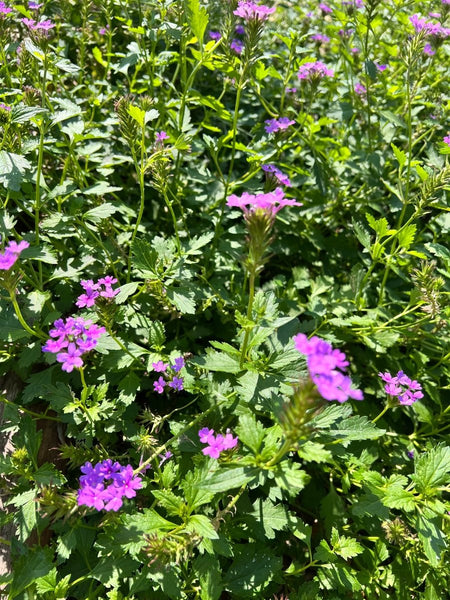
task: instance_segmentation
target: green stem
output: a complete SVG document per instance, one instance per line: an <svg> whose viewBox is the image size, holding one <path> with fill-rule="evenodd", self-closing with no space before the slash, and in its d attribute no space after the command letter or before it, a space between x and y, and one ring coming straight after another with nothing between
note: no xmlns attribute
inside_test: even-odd
<svg viewBox="0 0 450 600"><path fill-rule="evenodd" d="M256 272L253 266L249 276L249 297L247 309L247 320L250 321L252 316L252 311L254 298L255 286L255 280ZM246 355L247 349L250 333L250 329L247 325L241 351L240 362L240 366L242 369Z"/></svg>
<svg viewBox="0 0 450 600"><path fill-rule="evenodd" d="M20 323L25 330L30 334L40 339L47 339L47 337L42 331L31 328L26 322L23 316L19 306L14 292L10 292L10 298L12 302L16 315Z"/></svg>
<svg viewBox="0 0 450 600"><path fill-rule="evenodd" d="M377 422L391 407L388 402L383 409L372 421L373 424Z"/></svg>
<svg viewBox="0 0 450 600"><path fill-rule="evenodd" d="M108 333L112 339L116 342L119 347L135 361L141 364L139 358L132 354L121 341L121 340L114 335L112 331L108 329Z"/></svg>
<svg viewBox="0 0 450 600"><path fill-rule="evenodd" d="M13 402L9 401L6 397L0 395L0 402L7 404L16 408L20 411L25 413L31 416L39 419L43 419L58 422L62 422L62 420L56 417L47 416L45 413L43 414L38 413L17 405Z"/></svg>
<svg viewBox="0 0 450 600"><path fill-rule="evenodd" d="M177 222L175 214L173 210L172 204L168 197L167 192L164 185L162 192L164 199L166 205L171 215L173 223L174 230L176 241L177 249L180 256L181 254L181 246L180 242Z"/></svg>
<svg viewBox="0 0 450 600"><path fill-rule="evenodd" d="M131 278L131 271L132 249L133 243L138 231L139 226L143 215L145 204L145 191L144 174L145 170L144 166L145 152L145 128L143 125L141 136L141 148L140 167L137 163L135 155L134 158L135 167L139 178L140 196L140 206L138 215L131 239L128 259L126 283L129 283Z"/></svg>

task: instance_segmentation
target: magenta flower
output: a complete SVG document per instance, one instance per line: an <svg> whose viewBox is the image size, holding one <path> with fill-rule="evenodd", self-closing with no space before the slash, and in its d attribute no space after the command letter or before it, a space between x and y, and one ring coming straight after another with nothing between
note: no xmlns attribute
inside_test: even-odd
<svg viewBox="0 0 450 600"><path fill-rule="evenodd" d="M3 15L11 13L13 9L12 9L7 6L6 6L4 2L0 2L0 14L4 14Z"/></svg>
<svg viewBox="0 0 450 600"><path fill-rule="evenodd" d="M172 369L177 373L185 366L185 362L183 357L182 356L175 358L173 366L172 364Z"/></svg>
<svg viewBox="0 0 450 600"><path fill-rule="evenodd" d="M157 138L155 138L157 142L164 142L164 140L169 139L169 135L164 131L159 131L161 132L157 132L156 137Z"/></svg>
<svg viewBox="0 0 450 600"><path fill-rule="evenodd" d="M166 382L162 376L160 376L158 380L153 383L154 389L157 393L162 394L164 390L166 383Z"/></svg>
<svg viewBox="0 0 450 600"><path fill-rule="evenodd" d="M289 126L294 124L296 122L293 120L291 120L287 117L282 117L278 119L272 119L264 121L266 124L265 129L267 133L274 133L279 131L286 130Z"/></svg>
<svg viewBox="0 0 450 600"><path fill-rule="evenodd" d="M330 70L323 62L319 61L314 62L307 62L300 66L299 70L297 75L300 80L306 80L311 81L318 78L320 79L324 77L334 77L334 71Z"/></svg>
<svg viewBox="0 0 450 600"><path fill-rule="evenodd" d="M449 146L450 146L450 134L448 135L443 138L443 142Z"/></svg>
<svg viewBox="0 0 450 600"><path fill-rule="evenodd" d="M183 386L183 379L178 377L174 376L172 380L168 384L168 386L177 391L181 391L184 389Z"/></svg>
<svg viewBox="0 0 450 600"><path fill-rule="evenodd" d="M227 206L232 207L237 207L241 208L246 216L259 210L261 210L275 216L277 212L285 206L303 206L293 199L288 199L284 197L284 191L280 188L276 188L273 192L256 194L255 195L244 192L240 197L234 194L229 196L227 200Z"/></svg>
<svg viewBox="0 0 450 600"><path fill-rule="evenodd" d="M47 31L55 27L56 25L49 20L45 20L41 22L36 22L35 20L27 18L22 18L21 20L29 29L34 31L38 30Z"/></svg>
<svg viewBox="0 0 450 600"><path fill-rule="evenodd" d="M307 357L307 365L311 381L315 384L320 395L325 399L329 401L336 400L341 403L345 402L350 398L357 400L363 400L363 395L361 390L354 389L350 378L343 373L349 364L344 353L337 349L333 349L331 344L316 336L308 339L306 335L302 333L293 337L296 349Z"/></svg>
<svg viewBox="0 0 450 600"><path fill-rule="evenodd" d="M5 248L2 254L0 254L0 270L9 270L15 263L23 250L29 247L29 243L23 240L18 243L14 241L10 241Z"/></svg>
<svg viewBox="0 0 450 600"><path fill-rule="evenodd" d="M376 66L377 70L381 72L385 71L388 67L389 66L385 64L379 65L377 64Z"/></svg>
<svg viewBox="0 0 450 600"><path fill-rule="evenodd" d="M355 84L354 89L354 90L356 94L362 96L366 94L367 94L367 90L365 87L365 86L358 82L358 83Z"/></svg>
<svg viewBox="0 0 450 600"><path fill-rule="evenodd" d="M216 41L221 39L222 36L220 32L214 31L210 31L209 34L209 36L211 39Z"/></svg>
<svg viewBox="0 0 450 600"><path fill-rule="evenodd" d="M11 111L11 107L10 106L5 104L1 102L0 103L0 109L5 110L3 111L9 112Z"/></svg>
<svg viewBox="0 0 450 600"><path fill-rule="evenodd" d="M288 177L280 170L276 166L272 164L266 164L261 167L263 171L267 173L275 179L279 183L287 187L291 187L291 183Z"/></svg>
<svg viewBox="0 0 450 600"><path fill-rule="evenodd" d="M441 38L447 38L450 34L450 29L443 27L440 23L436 23L431 21L427 21L424 17L420 18L418 14L413 14L409 19L414 28L417 33L423 30L429 35Z"/></svg>
<svg viewBox="0 0 450 600"><path fill-rule="evenodd" d="M256 20L263 21L267 19L269 15L275 12L275 7L271 8L267 6L263 5L258 5L251 1L247 1L239 0L237 9L233 11L234 15L241 17L247 21L252 20Z"/></svg>
<svg viewBox="0 0 450 600"><path fill-rule="evenodd" d="M314 41L322 43L326 43L330 41L330 39L328 36L318 33L320 34L314 34L310 36L310 38L313 42Z"/></svg>
<svg viewBox="0 0 450 600"><path fill-rule="evenodd" d="M436 54L436 53L433 49L430 43L426 43L424 46L423 51L423 53L429 56L432 56Z"/></svg>
<svg viewBox="0 0 450 600"><path fill-rule="evenodd" d="M33 1L29 1L31 2L28 2L28 9L33 10L37 10L44 5L42 4L44 3L38 3Z"/></svg>
<svg viewBox="0 0 450 600"><path fill-rule="evenodd" d="M131 465L122 466L117 462L107 459L101 463L97 463L94 467L88 462L80 468L83 474L79 479L80 487L78 491L77 502L79 506L85 505L100 510L104 509L108 511L112 510L117 512L123 503L122 497L131 498L136 497L136 490L142 489L142 479L134 476ZM112 482L105 487L107 481Z"/></svg>
<svg viewBox="0 0 450 600"><path fill-rule="evenodd" d="M230 49L237 53L237 54L241 54L244 48L244 44L241 40L234 38L230 44Z"/></svg>
<svg viewBox="0 0 450 600"><path fill-rule="evenodd" d="M158 361L153 363L152 362L152 366L154 370L154 371L159 372L166 372L166 371L169 366L169 364L167 363L165 363L161 360Z"/></svg>
<svg viewBox="0 0 450 600"><path fill-rule="evenodd" d="M78 308L90 307L94 306L97 298L101 297L111 299L115 297L120 292L120 288L113 290L112 285L117 284L117 279L110 276L102 277L95 283L91 280L82 280L80 283L85 290L85 294L80 295L77 300L76 305Z"/></svg>
<svg viewBox="0 0 450 600"><path fill-rule="evenodd" d="M391 399L397 397L399 404L404 405L411 405L421 398L423 398L422 387L416 380L411 380L403 371L399 371L395 377L388 372L384 373L378 373L379 377L386 383L385 388L385 392L389 395Z"/></svg>
<svg viewBox="0 0 450 600"><path fill-rule="evenodd" d="M229 430L227 430L226 435L219 434L214 437L214 430L206 428L204 428L198 431L201 442L208 444L207 447L202 449L202 453L216 459L219 458L221 452L234 448L238 442L238 437L234 438Z"/></svg>
<svg viewBox="0 0 450 600"><path fill-rule="evenodd" d="M329 7L329 6L324 3L320 3L319 5L319 9L324 13L329 13L329 14L333 12L333 9Z"/></svg>
<svg viewBox="0 0 450 600"><path fill-rule="evenodd" d="M43 352L57 353L56 357L58 362L62 363L62 371L70 372L75 368L80 368L83 364L82 355L91 350L96 346L101 335L106 332L106 329L80 317L77 318L69 317L66 321L59 319L54 322L54 328L49 331L50 338L57 338L47 340L42 349ZM67 352L60 352L66 348Z"/></svg>

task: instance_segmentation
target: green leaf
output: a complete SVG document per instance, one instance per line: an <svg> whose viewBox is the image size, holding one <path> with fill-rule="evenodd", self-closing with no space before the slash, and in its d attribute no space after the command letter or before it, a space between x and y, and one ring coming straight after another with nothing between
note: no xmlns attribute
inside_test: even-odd
<svg viewBox="0 0 450 600"><path fill-rule="evenodd" d="M265 430L262 424L258 421L256 419L252 413L245 413L239 417L239 426L236 427L236 432L240 441L252 450L254 454L258 453L264 440Z"/></svg>
<svg viewBox="0 0 450 600"><path fill-rule="evenodd" d="M396 238L397 236L399 246L404 249L408 250L412 243L413 243L417 227L415 224L411 224L398 232Z"/></svg>
<svg viewBox="0 0 450 600"><path fill-rule="evenodd" d="M336 554L340 556L345 560L347 560L362 553L364 550L363 546L356 541L355 539L344 536L339 536L337 529L333 528L331 538L331 542L333 550Z"/></svg>
<svg viewBox="0 0 450 600"><path fill-rule="evenodd" d="M193 239L186 243L183 249L183 254L188 255L200 255L203 253L198 251L208 244L212 240L214 236L214 232L208 232L199 236L195 236Z"/></svg>
<svg viewBox="0 0 450 600"><path fill-rule="evenodd" d="M205 555L203 556L198 556L193 563L193 567L199 578L200 586L200 596L201 600L219 600L222 594L223 589L220 564L217 558Z"/></svg>
<svg viewBox="0 0 450 600"><path fill-rule="evenodd" d="M311 426L315 429L326 429L340 419L347 419L351 415L352 411L351 405L348 403L344 404L331 404L325 407L326 408L311 420Z"/></svg>
<svg viewBox="0 0 450 600"><path fill-rule="evenodd" d="M33 551L21 556L15 563L9 599L11 600L15 598L20 594L32 583L41 577L45 576L52 570L53 566L50 558L48 549L37 548Z"/></svg>
<svg viewBox="0 0 450 600"><path fill-rule="evenodd" d="M218 539L218 535L211 522L209 518L204 515L195 514L190 516L186 525L186 531L198 534L202 537L208 539Z"/></svg>
<svg viewBox="0 0 450 600"><path fill-rule="evenodd" d="M187 12L189 25L193 33L197 39L202 48L204 35L209 19L207 9L200 5L200 0L186 0Z"/></svg>
<svg viewBox="0 0 450 600"><path fill-rule="evenodd" d="M272 554L269 548L261 549L255 544L247 544L240 546L235 544L235 557L232 564L224 577L224 585L225 589L238 598L256 597L261 598L268 597L262 592L268 583L278 574L282 566L282 558Z"/></svg>
<svg viewBox="0 0 450 600"><path fill-rule="evenodd" d="M448 477L447 475L450 471L450 446L444 446L440 444L420 456L415 463L415 471L412 477L416 484L417 488L421 493L428 494L432 494L435 487L448 484Z"/></svg>
<svg viewBox="0 0 450 600"><path fill-rule="evenodd" d="M115 304L122 304L126 301L128 297L135 293L137 289L141 284L141 282L132 282L120 286L120 291L115 297Z"/></svg>
<svg viewBox="0 0 450 600"><path fill-rule="evenodd" d="M132 104L131 103L128 107L128 112L131 117L143 128L145 123L145 111L137 106Z"/></svg>
<svg viewBox="0 0 450 600"><path fill-rule="evenodd" d="M240 367L239 360L232 357L227 354L209 349L207 349L207 355L194 358L191 362L207 370L231 373L236 373L240 371Z"/></svg>
<svg viewBox="0 0 450 600"><path fill-rule="evenodd" d="M13 191L20 191L21 185L25 175L25 172L31 168L30 162L22 156L17 154L12 153L1 150L0 153L0 181L6 189Z"/></svg>
<svg viewBox="0 0 450 600"><path fill-rule="evenodd" d="M152 494L157 500L159 505L163 507L166 510L168 515L177 516L182 516L186 508L186 504L181 497L175 495L171 490L152 490Z"/></svg>
<svg viewBox="0 0 450 600"><path fill-rule="evenodd" d="M446 549L447 545L446 541L447 537L440 529L439 524L441 520L440 518L430 519L426 519L419 514L416 519L416 528L419 539L421 541L425 554L433 567L438 567L441 560L442 553Z"/></svg>
<svg viewBox="0 0 450 600"><path fill-rule="evenodd" d="M98 63L104 67L106 67L108 64L103 58L101 50L96 46L95 46L92 51L93 56Z"/></svg>
<svg viewBox="0 0 450 600"><path fill-rule="evenodd" d="M398 148L394 145L396 144L391 143L391 145L392 149L401 169L405 164L407 160L407 158L406 153L402 151Z"/></svg>
<svg viewBox="0 0 450 600"><path fill-rule="evenodd" d="M80 191L84 195L102 196L108 193L119 191L123 188L120 187L108 185L110 184L106 181L98 181L93 185ZM85 215L93 211L107 207L108 210L113 211L105 216L109 216L118 210L118 209L110 204L104 204L89 211Z"/></svg>
<svg viewBox="0 0 450 600"><path fill-rule="evenodd" d="M54 249L49 246L30 246L21 253L21 259L25 259L38 260L47 264L58 264L58 259Z"/></svg>
<svg viewBox="0 0 450 600"><path fill-rule="evenodd" d="M181 314L195 314L195 295L194 291L186 287L179 287L175 288L168 288L166 291L166 295L169 300Z"/></svg>
<svg viewBox="0 0 450 600"><path fill-rule="evenodd" d="M366 212L365 216L370 226L376 233L378 238L384 237L388 234L389 228L388 224L387 219L383 217L377 220L373 216Z"/></svg>
<svg viewBox="0 0 450 600"><path fill-rule="evenodd" d="M278 486L288 491L290 495L295 495L307 485L310 480L310 476L303 470L301 470L300 465L287 461L283 461L277 465L277 468L273 471L275 480Z"/></svg>
<svg viewBox="0 0 450 600"><path fill-rule="evenodd" d="M338 424L337 424L335 428L327 430L324 434L341 440L341 442L349 442L355 440L377 439L385 434L385 429L379 429L364 416L352 416Z"/></svg>
<svg viewBox="0 0 450 600"><path fill-rule="evenodd" d="M308 462L318 462L318 463L330 461L332 457L332 453L322 444L310 441L307 441L299 446L298 453L299 457Z"/></svg>
<svg viewBox="0 0 450 600"><path fill-rule="evenodd" d="M15 314L13 307L10 304L5 306L0 306L0 340L8 342L13 342L23 338L31 337L29 333L23 329Z"/></svg>
<svg viewBox="0 0 450 600"><path fill-rule="evenodd" d="M26 106L22 104L19 104L14 106L11 112L11 122L21 124L28 122L36 115L48 113L47 109L39 107L34 107Z"/></svg>
<svg viewBox="0 0 450 600"><path fill-rule="evenodd" d="M97 223L104 219L108 218L118 210L114 205L107 203L105 203L100 206L94 208L87 211L83 216L84 219Z"/></svg>
<svg viewBox="0 0 450 600"><path fill-rule="evenodd" d="M283 504L274 505L272 501L266 497L265 501L261 498L253 504L253 510L250 514L263 528L265 536L269 539L275 539L275 531L280 531L290 524L290 520L287 509Z"/></svg>
<svg viewBox="0 0 450 600"><path fill-rule="evenodd" d="M238 488L256 478L259 473L259 469L252 467L239 467L231 468L223 467L211 476L198 484L200 488L213 493L223 492Z"/></svg>
<svg viewBox="0 0 450 600"><path fill-rule="evenodd" d="M26 38L24 41L24 45L26 49L29 53L40 61L43 62L45 55L40 48L35 45L30 38Z"/></svg>

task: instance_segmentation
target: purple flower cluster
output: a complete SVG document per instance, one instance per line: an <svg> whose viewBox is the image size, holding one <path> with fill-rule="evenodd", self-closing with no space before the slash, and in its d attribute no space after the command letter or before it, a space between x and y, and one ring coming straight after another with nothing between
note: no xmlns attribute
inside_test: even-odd
<svg viewBox="0 0 450 600"><path fill-rule="evenodd" d="M324 3L320 3L318 7L324 14L328 13L332 13L333 11L333 9L329 7L329 6Z"/></svg>
<svg viewBox="0 0 450 600"><path fill-rule="evenodd" d="M152 363L153 370L156 372L163 373L167 379L161 376L153 383L154 389L157 393L162 394L166 386L166 385L176 391L181 391L184 389L183 384L183 378L176 376L185 365L184 358L181 356L176 358L173 365L169 366L169 364L165 363L161 360L157 362Z"/></svg>
<svg viewBox="0 0 450 600"><path fill-rule="evenodd" d="M97 298L101 297L110 299L119 293L120 288L113 290L112 285L117 284L117 279L110 276L102 277L95 283L91 280L82 280L80 283L85 291L85 293L79 296L76 303L77 307L81 308L94 306Z"/></svg>
<svg viewBox="0 0 450 600"><path fill-rule="evenodd" d="M209 37L213 40L217 41L220 40L222 36L220 32L216 31L210 31L209 33Z"/></svg>
<svg viewBox="0 0 450 600"><path fill-rule="evenodd" d="M386 393L392 398L397 397L400 405L411 405L421 398L423 398L422 387L416 380L412 380L401 371L400 370L394 378L389 372L387 372L378 374L381 379L386 383L385 388Z"/></svg>
<svg viewBox="0 0 450 600"><path fill-rule="evenodd" d="M355 84L354 89L355 93L360 96L363 96L367 94L367 90L365 86L359 82Z"/></svg>
<svg viewBox="0 0 450 600"><path fill-rule="evenodd" d="M49 331L50 338L42 348L43 352L48 352L55 353L57 361L62 363L62 370L70 373L75 368L83 367L82 355L95 348L101 335L106 331L104 327L100 327L89 320L85 320L80 317L75 318L70 317L65 320L59 319L54 322L54 328Z"/></svg>
<svg viewBox="0 0 450 600"><path fill-rule="evenodd" d="M227 206L232 207L237 207L241 208L246 216L258 210L261 210L266 212L273 216L275 216L278 211L285 206L303 206L293 199L288 199L284 197L284 191L280 188L276 188L273 192L256 194L251 194L244 192L240 197L234 194L229 196L227 200Z"/></svg>
<svg viewBox="0 0 450 600"><path fill-rule="evenodd" d="M418 14L413 14L409 19L414 28L416 32L421 32L419 31L425 30L428 35L430 35L441 38L447 38L450 34L450 29L443 27L440 23L436 23L431 21L427 21L425 18L421 18Z"/></svg>
<svg viewBox="0 0 450 600"><path fill-rule="evenodd" d="M3 253L0 256L0 270L8 270L12 267L19 257L20 253L25 249L29 247L29 243L23 240L18 243L14 241L10 241L5 248Z"/></svg>
<svg viewBox="0 0 450 600"><path fill-rule="evenodd" d="M427 55L428 56L432 56L436 54L435 49L434 51L430 43L426 43L424 46L423 51L423 53Z"/></svg>
<svg viewBox="0 0 450 600"><path fill-rule="evenodd" d="M9 112L11 111L11 107L10 106L5 104L1 102L0 103L0 109L4 110L5 111Z"/></svg>
<svg viewBox="0 0 450 600"><path fill-rule="evenodd" d="M265 164L261 167L264 172L269 174L279 183L287 187L291 187L291 183L288 177L280 170L276 166L272 164Z"/></svg>
<svg viewBox="0 0 450 600"><path fill-rule="evenodd" d="M275 7L271 8L267 6L263 5L258 5L251 1L247 1L239 0L237 9L233 11L233 14L242 18L247 21L252 20L256 20L263 21L267 19L269 15L275 12Z"/></svg>
<svg viewBox="0 0 450 600"><path fill-rule="evenodd" d="M13 9L5 5L5 4L2 0L0 3L0 14L7 14L11 13Z"/></svg>
<svg viewBox="0 0 450 600"><path fill-rule="evenodd" d="M305 334L300 333L293 338L296 349L307 357L307 365L310 377L322 397L329 401L336 400L341 403L345 402L350 398L357 400L363 400L363 395L361 390L353 389L351 379L343 373L349 364L344 353L337 349L333 349L330 343L314 335L309 341Z"/></svg>
<svg viewBox="0 0 450 600"><path fill-rule="evenodd" d="M311 41L315 41L321 43L326 43L330 41L330 38L327 36L323 34L317 33L319 34L314 34L310 36Z"/></svg>
<svg viewBox="0 0 450 600"><path fill-rule="evenodd" d="M307 62L300 66L299 70L297 75L300 80L306 80L310 81L318 78L329 77L334 77L334 71L330 70L323 62L319 61L315 61L313 62Z"/></svg>
<svg viewBox="0 0 450 600"><path fill-rule="evenodd" d="M222 451L228 450L237 446L238 438L234 438L228 428L225 435L220 434L214 435L214 430L206 427L201 429L198 433L201 442L208 445L202 449L203 454L211 457L217 459Z"/></svg>
<svg viewBox="0 0 450 600"><path fill-rule="evenodd" d="M230 44L230 49L234 51L237 54L241 54L244 48L244 43L241 39L234 38Z"/></svg>
<svg viewBox="0 0 450 600"><path fill-rule="evenodd" d="M35 20L27 18L22 18L21 20L28 28L29 29L35 31L37 30L48 31L56 26L55 25L51 20L45 20L40 22L36 22Z"/></svg>
<svg viewBox="0 0 450 600"><path fill-rule="evenodd" d="M275 133L282 130L286 130L289 126L294 124L296 122L293 120L291 120L287 117L282 117L278 119L272 119L264 121L266 124L265 129L267 133Z"/></svg>
<svg viewBox="0 0 450 600"><path fill-rule="evenodd" d="M81 468L83 475L79 478L80 484L77 500L79 506L83 505L94 508L97 510L116 511L120 509L123 503L123 497L132 498L136 496L136 490L142 488L142 478L133 476L133 469L131 465L121 466L120 463L107 459L93 466L90 462L86 462Z"/></svg>

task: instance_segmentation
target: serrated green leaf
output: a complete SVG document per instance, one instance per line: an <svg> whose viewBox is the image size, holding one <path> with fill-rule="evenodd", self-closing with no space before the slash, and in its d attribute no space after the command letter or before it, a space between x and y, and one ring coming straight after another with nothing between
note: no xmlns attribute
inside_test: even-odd
<svg viewBox="0 0 450 600"><path fill-rule="evenodd" d="M240 367L239 360L228 355L223 352L220 352L208 349L206 355L194 358L192 362L205 369L211 371L215 371L231 373L236 373L240 371Z"/></svg>
<svg viewBox="0 0 450 600"><path fill-rule="evenodd" d="M406 163L407 159L406 153L401 150L394 145L396 144L391 143L391 145L392 149L401 169Z"/></svg>
<svg viewBox="0 0 450 600"><path fill-rule="evenodd" d="M131 117L143 128L145 123L145 111L137 106L132 104L129 104L128 108L128 112Z"/></svg>
<svg viewBox="0 0 450 600"><path fill-rule="evenodd" d="M186 524L186 531L194 533L204 538L209 539L218 539L218 535L211 522L209 518L204 515L195 514L190 516Z"/></svg>
<svg viewBox="0 0 450 600"><path fill-rule="evenodd" d="M378 238L381 238L386 236L389 230L387 219L383 217L377 220L373 216L366 212L366 218L370 226L375 232Z"/></svg>
<svg viewBox="0 0 450 600"><path fill-rule="evenodd" d="M239 424L236 428L236 432L239 438L239 441L251 449L256 455L261 448L262 443L264 439L265 430L262 424L258 421L256 419L253 414L245 413L239 417Z"/></svg>
<svg viewBox="0 0 450 600"><path fill-rule="evenodd" d="M238 597L265 597L262 591L281 569L282 563L281 557L274 556L269 549L261 550L254 544L247 544L244 546L235 545L235 557L232 564L224 576L224 585L227 590Z"/></svg>
<svg viewBox="0 0 450 600"><path fill-rule="evenodd" d="M175 307L181 314L195 314L195 306L196 308L195 299L195 295L194 291L186 287L179 287L175 288L168 288L166 291L166 295L168 299Z"/></svg>
<svg viewBox="0 0 450 600"><path fill-rule="evenodd" d="M189 25L193 33L197 39L202 48L204 34L209 20L208 13L205 7L201 6L200 0L186 0L187 12Z"/></svg>
<svg viewBox="0 0 450 600"><path fill-rule="evenodd" d="M220 564L216 557L204 555L205 556L198 556L193 563L193 567L199 578L200 586L200 596L201 600L219 600L222 594L223 589Z"/></svg>
<svg viewBox="0 0 450 600"><path fill-rule="evenodd" d="M415 470L412 478L415 482L418 490L423 493L433 493L434 488L448 483L448 474L450 471L450 446L439 445L427 452L419 456L415 463Z"/></svg>
<svg viewBox="0 0 450 600"><path fill-rule="evenodd" d="M120 291L115 297L115 304L122 304L126 301L128 297L135 293L138 288L141 284L141 282L132 282L120 286Z"/></svg>
<svg viewBox="0 0 450 600"><path fill-rule="evenodd" d="M245 467L227 468L225 467L220 469L210 477L206 479L198 484L199 487L213 493L223 492L238 488L256 478L259 473L259 469L252 467Z"/></svg>
<svg viewBox="0 0 450 600"><path fill-rule="evenodd" d="M349 537L344 536L340 536L336 528L333 528L331 537L331 541L333 552L340 556L345 560L347 560L362 553L364 550L363 546L354 539Z"/></svg>
<svg viewBox="0 0 450 600"><path fill-rule="evenodd" d="M157 500L159 505L163 507L167 512L168 515L175 516L182 516L184 512L186 507L185 503L181 497L175 495L171 490L152 490L152 494Z"/></svg>
<svg viewBox="0 0 450 600"><path fill-rule="evenodd" d="M42 549L38 547L22 556L16 561L13 576L13 580L11 584L9 599L12 600L18 596L32 583L38 579L48 574L53 568L52 562L50 558L48 549Z"/></svg>
<svg viewBox="0 0 450 600"><path fill-rule="evenodd" d="M427 519L418 514L416 521L416 528L418 536L422 544L425 554L433 567L438 567L440 563L442 554L447 547L446 536L440 529L440 519Z"/></svg>
<svg viewBox="0 0 450 600"><path fill-rule="evenodd" d="M109 203L104 203L104 204L89 210L85 213L84 212L83 218L92 222L97 223L104 219L108 218L118 210L116 207Z"/></svg>
<svg viewBox="0 0 450 600"><path fill-rule="evenodd" d="M399 231L396 236L398 241L399 247L403 248L406 250L408 250L412 243L413 243L417 227L416 224L411 224Z"/></svg>
<svg viewBox="0 0 450 600"><path fill-rule="evenodd" d="M13 191L20 191L21 184L25 176L25 172L31 168L30 162L22 156L2 150L0 152L0 181L6 189Z"/></svg>

